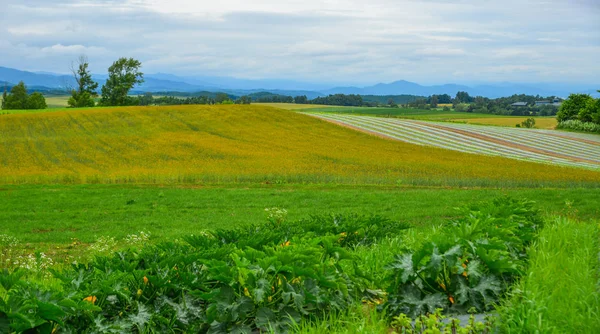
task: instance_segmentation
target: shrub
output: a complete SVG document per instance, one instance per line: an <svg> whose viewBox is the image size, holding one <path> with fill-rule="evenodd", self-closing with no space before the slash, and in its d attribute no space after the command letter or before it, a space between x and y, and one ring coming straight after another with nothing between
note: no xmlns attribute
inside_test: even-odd
<svg viewBox="0 0 600 334"><path fill-rule="evenodd" d="M600 125L592 122L583 122L579 120L568 120L557 123L557 129L565 129L579 131L596 133L600 133Z"/></svg>

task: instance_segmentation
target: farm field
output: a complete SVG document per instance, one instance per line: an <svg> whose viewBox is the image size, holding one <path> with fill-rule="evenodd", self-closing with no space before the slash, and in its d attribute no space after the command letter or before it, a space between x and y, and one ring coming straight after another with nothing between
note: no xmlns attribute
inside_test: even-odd
<svg viewBox="0 0 600 334"><path fill-rule="evenodd" d="M45 98L48 106L48 108L66 108L68 105L68 100L71 96L46 96Z"/></svg>
<svg viewBox="0 0 600 334"><path fill-rule="evenodd" d="M503 299L520 280L522 273L507 268L524 268L526 250L537 231L571 231L570 239L585 230L585 243L569 242L555 251L534 242L530 251L536 263L527 277L529 287L545 281L534 274L561 265L543 255L552 250L557 261L572 254L597 254L593 240L598 232L600 171L586 165L561 166L465 152L407 143L339 126L306 113L255 105L132 107L58 110L0 116L0 264L11 269L1 273L0 299L13 302L10 318L18 329L30 326L27 316L58 329L106 328L139 329L141 317L154 331L195 333L261 330L265 332L332 333L390 333L400 309L414 317L422 305L397 288L410 289L411 283L404 280L405 256L431 254L424 259L438 257L438 248L452 270L446 273L433 264L416 267L428 280L425 298L436 298L436 305L446 310L475 307L478 312L491 312L498 302L498 316L509 326L526 322L534 329L540 316L552 318L554 327L587 330L598 325L592 316L575 314L568 325L548 315L555 310L570 312L554 304L550 310L525 313L518 308L520 298L529 298L532 304L543 306L546 295L542 288ZM562 288L563 294L587 295L594 289L595 255L578 261L581 284ZM595 161L595 140L580 133L566 137L584 144L580 159ZM369 122L408 122L412 124L439 124L420 121L336 114L317 114ZM440 123L456 131L487 129L486 136L501 136L502 127L479 127L467 124ZM482 304L477 297L464 297L460 289L478 293L481 283L490 283L489 299ZM486 249L491 241L507 264L464 245ZM71 305L60 309L64 325L47 318L51 305ZM26 298L40 298L39 311L27 314ZM467 285L447 285L438 281L443 273ZM600 309L597 299L587 298L589 309ZM484 228L489 240L468 232ZM560 226L552 222L557 216L569 217ZM501 139L506 151L514 137ZM91 312L96 318L78 316L79 312ZM570 145L559 145L567 155ZM379 312L378 304L389 312Z"/></svg>
<svg viewBox="0 0 600 334"><path fill-rule="evenodd" d="M490 127L451 123L436 123L375 117L328 114L313 114L317 117L360 129L365 131L410 143L446 148L464 152L502 156L523 160L543 162L561 165L576 166L593 169L600 170L600 137L593 135L572 134L564 132L557 133L550 130L544 130Z"/></svg>
<svg viewBox="0 0 600 334"><path fill-rule="evenodd" d="M469 124L484 125L490 125L510 127L514 127L518 124L520 124L529 117L507 116L502 117L475 118L470 118L463 121ZM554 129L557 124L556 117L532 117L535 121L535 128L544 129ZM456 118L449 121L456 120L461 120L460 118Z"/></svg>
<svg viewBox="0 0 600 334"><path fill-rule="evenodd" d="M434 121L455 122L482 125L488 125L514 127L527 119L529 117L515 116L501 116L489 114L468 113L462 112L444 111L440 108L431 110L421 110L409 108L383 108L361 107L331 107L327 108L311 108L301 109L298 111L315 112L319 112L361 115L386 116L391 116L401 118L423 120ZM556 118L552 116L544 117L533 117L536 122L535 128L548 129L554 129L557 124ZM277 103L273 105L277 108Z"/></svg>
<svg viewBox="0 0 600 334"><path fill-rule="evenodd" d="M230 105L226 106L188 106L101 108L28 114L2 115L0 121L0 183L194 183L201 182L224 183L243 183L247 182L422 185L445 186L597 186L599 172L587 170L548 166L499 157L484 156L415 145L376 137L332 124L307 115L267 107Z"/></svg>

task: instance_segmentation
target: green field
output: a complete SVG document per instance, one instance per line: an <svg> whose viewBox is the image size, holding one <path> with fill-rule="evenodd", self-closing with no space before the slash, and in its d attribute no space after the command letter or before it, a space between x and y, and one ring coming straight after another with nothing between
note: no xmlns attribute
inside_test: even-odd
<svg viewBox="0 0 600 334"><path fill-rule="evenodd" d="M596 328L600 299L592 297L598 281L598 219L600 215L600 172L420 146L370 135L295 112L257 104L249 106L178 106L77 109L57 109L0 116L0 269L0 301L11 301L0 305L0 330L4 314L22 329L39 322L52 332L67 328L77 331L123 326L120 331L146 333L173 332L193 333L238 331L321 333L390 333L403 297L394 284L403 284L407 262L398 260L409 253L424 254L421 275L430 275L423 301L436 295L438 307L465 315L454 303L499 315L511 333L525 327L531 332L583 332ZM453 120L463 117L498 119L494 116L403 109L327 107L309 110L362 113L383 111L407 118ZM535 200L534 209L516 203L497 210L489 201L507 198ZM488 303L464 294L481 292L480 278L491 290ZM579 296L562 307L555 297ZM572 253L579 257L576 265L562 266ZM565 322L553 313L568 314L574 321ZM470 204L468 213L456 209ZM546 240L562 247L552 248ZM576 278L578 284L564 284Z"/></svg>
<svg viewBox="0 0 600 334"><path fill-rule="evenodd" d="M572 202L581 219L591 219L600 216L600 191L593 189L454 189L366 186L284 185L228 186L129 186L125 185L37 186L5 186L0 189L0 221L4 221L2 233L9 233L30 244L41 243L46 247L68 245L73 237L85 243L90 243L100 236L109 235L122 238L129 234L141 231L150 231L156 241L165 241L204 229L229 228L246 224L255 224L265 221L265 208L274 207L286 208L289 212L289 218L295 220L321 213L377 213L393 219L405 221L419 227L429 227L437 225L456 214L454 208L477 200L490 199L504 195L535 199L546 214L559 214L567 209L565 202Z"/></svg>

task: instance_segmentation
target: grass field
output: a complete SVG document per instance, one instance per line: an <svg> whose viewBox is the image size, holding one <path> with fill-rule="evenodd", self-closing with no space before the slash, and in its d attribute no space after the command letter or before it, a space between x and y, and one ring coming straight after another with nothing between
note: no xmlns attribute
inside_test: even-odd
<svg viewBox="0 0 600 334"><path fill-rule="evenodd" d="M372 186L276 185L262 185L250 187L216 186L192 187L179 186L91 185L66 186L24 185L19 186L5 185L0 190L0 219L3 223L0 234L8 232L28 243L51 245L68 244L74 237L85 243L95 242L97 236L110 235L120 238L142 230L151 232L156 240L165 241L203 229L228 228L246 224L255 224L265 221L265 208L280 207L288 209L290 220L295 220L321 213L376 213L390 218L408 222L418 227L428 227L441 224L445 219L456 214L454 208L477 199L483 200L505 195L530 198L537 200L541 209L548 214L559 214L566 210L566 201L578 209L578 218L587 219L600 216L600 192L595 189L445 189L431 188L427 189Z"/></svg>
<svg viewBox="0 0 600 334"><path fill-rule="evenodd" d="M414 145L375 137L297 113L260 106L190 106L102 108L0 116L0 183L121 183L272 182L419 185L454 186L597 186L598 172L547 166L502 158L477 155Z"/></svg>

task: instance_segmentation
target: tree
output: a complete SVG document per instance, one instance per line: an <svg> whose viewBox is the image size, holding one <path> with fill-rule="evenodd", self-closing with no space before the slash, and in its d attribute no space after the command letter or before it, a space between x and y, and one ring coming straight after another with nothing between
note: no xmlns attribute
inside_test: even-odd
<svg viewBox="0 0 600 334"><path fill-rule="evenodd" d="M150 105L154 103L154 98L152 93L150 92L146 92L145 94L139 97L139 104L142 106L146 106Z"/></svg>
<svg viewBox="0 0 600 334"><path fill-rule="evenodd" d="M294 97L294 102L297 104L308 104L308 99L306 95L301 95L303 96L298 96Z"/></svg>
<svg viewBox="0 0 600 334"><path fill-rule="evenodd" d="M1 104L1 108L0 109L5 109L5 107L7 96L7 91L6 82L5 84L2 100Z"/></svg>
<svg viewBox="0 0 600 334"><path fill-rule="evenodd" d="M68 103L70 107L92 107L95 105L94 98L97 94L98 83L93 80L91 74L88 69L89 64L86 55L81 55L78 60L77 69L73 63L71 66L71 71L77 84L77 89L71 91L72 96L69 98Z"/></svg>
<svg viewBox="0 0 600 334"><path fill-rule="evenodd" d="M458 92L457 92L454 102L455 104L464 103L468 103L473 102L473 97L472 99L468 93L469 92L460 91Z"/></svg>
<svg viewBox="0 0 600 334"><path fill-rule="evenodd" d="M142 72L140 72L141 62L132 58L120 58L111 65L108 70L109 76L106 82L102 87L102 95L101 104L107 106L119 106L132 104L136 99L132 99L128 98L128 93L135 85L143 83L144 81Z"/></svg>
<svg viewBox="0 0 600 334"><path fill-rule="evenodd" d="M243 96L242 96L235 102L238 104L251 104L251 98L249 96L245 95Z"/></svg>
<svg viewBox="0 0 600 334"><path fill-rule="evenodd" d="M433 95L431 98L430 107L433 108L437 108L438 104L438 99L437 95Z"/></svg>
<svg viewBox="0 0 600 334"><path fill-rule="evenodd" d="M561 104L557 117L558 122L562 122L568 120L574 119L578 119L582 111L587 105L589 101L594 99L590 95L586 94L570 94L570 96ZM585 118L587 115L585 111L582 116Z"/></svg>
<svg viewBox="0 0 600 334"><path fill-rule="evenodd" d="M26 109L27 105L28 96L27 91L25 84L21 81L18 85L13 86L10 92L6 98L5 109Z"/></svg>
<svg viewBox="0 0 600 334"><path fill-rule="evenodd" d="M46 103L45 98L42 94L38 92L33 92L28 98L26 105L26 109L44 109L48 108Z"/></svg>
<svg viewBox="0 0 600 334"><path fill-rule="evenodd" d="M388 106L393 108L397 108L398 106L395 101L391 98L389 98L387 102L387 104Z"/></svg>
<svg viewBox="0 0 600 334"><path fill-rule="evenodd" d="M227 104L231 102L231 100L227 93L217 93L215 97L215 102L219 104Z"/></svg>
<svg viewBox="0 0 600 334"><path fill-rule="evenodd" d="M35 92L30 95L27 94L27 89L24 83L21 81L20 83L12 87L10 94L6 94L6 90L3 97L2 109L43 109L47 108L46 102L44 97L40 92Z"/></svg>

